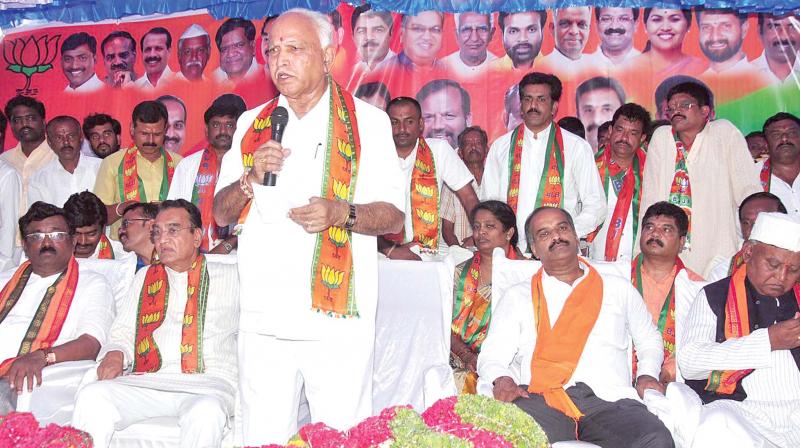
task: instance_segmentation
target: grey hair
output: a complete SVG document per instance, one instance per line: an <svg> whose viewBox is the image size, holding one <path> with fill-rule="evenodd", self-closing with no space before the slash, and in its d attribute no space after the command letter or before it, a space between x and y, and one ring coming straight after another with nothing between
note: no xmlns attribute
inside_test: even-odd
<svg viewBox="0 0 800 448"><path fill-rule="evenodd" d="M302 8L293 8L284 12L284 14L293 13L299 14L309 19L316 30L319 38L320 44L323 49L329 46L334 42L333 38L334 30L333 26L326 15L318 12Z"/></svg>
<svg viewBox="0 0 800 448"><path fill-rule="evenodd" d="M455 31L458 36L460 25L461 25L460 20L462 13L454 13L455 30ZM492 13L485 14L481 13L475 13L484 16L488 16L489 20L489 28L495 28L495 21L494 14Z"/></svg>

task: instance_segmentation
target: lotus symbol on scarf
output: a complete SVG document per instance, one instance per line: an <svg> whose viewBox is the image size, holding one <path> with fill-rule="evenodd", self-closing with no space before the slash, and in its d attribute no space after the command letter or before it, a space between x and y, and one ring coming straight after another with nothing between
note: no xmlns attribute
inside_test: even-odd
<svg viewBox="0 0 800 448"><path fill-rule="evenodd" d="M353 149L350 143L337 138L337 145L339 154L345 159L346 163L346 171L350 172L351 168L351 164L354 159Z"/></svg>
<svg viewBox="0 0 800 448"><path fill-rule="evenodd" d="M148 339L142 339L137 346L137 354L141 355L145 355L149 352L151 347Z"/></svg>
<svg viewBox="0 0 800 448"><path fill-rule="evenodd" d="M49 36L51 35L45 35L37 37L31 35L26 38L22 38L6 39L3 45L3 55L7 65L6 69L12 72L23 74L26 78L26 82L21 92L30 92L32 76L37 73L43 73L53 69L53 63L58 53L58 45L61 35Z"/></svg>
<svg viewBox="0 0 800 448"><path fill-rule="evenodd" d="M343 281L344 277L344 271L338 271L331 267L324 264L321 269L322 279L323 284L329 289L335 289L339 288Z"/></svg>
<svg viewBox="0 0 800 448"><path fill-rule="evenodd" d="M243 157L243 166L246 168L252 168L254 164L254 156L251 152L250 154L244 154Z"/></svg>
<svg viewBox="0 0 800 448"><path fill-rule="evenodd" d="M435 243L436 243L434 238L428 237L424 235L419 235L418 237L418 241L427 249L434 249Z"/></svg>
<svg viewBox="0 0 800 448"><path fill-rule="evenodd" d="M415 183L415 190L419 193L425 198L432 198L434 195L434 188L430 186L424 186L418 183Z"/></svg>
<svg viewBox="0 0 800 448"><path fill-rule="evenodd" d="M514 197L519 195L519 188L511 188L509 192L509 196Z"/></svg>
<svg viewBox="0 0 800 448"><path fill-rule="evenodd" d="M424 223L428 225L432 225L435 221L435 215L434 213L417 208L418 209L415 209L417 215Z"/></svg>
<svg viewBox="0 0 800 448"><path fill-rule="evenodd" d="M344 108L337 106L337 115L340 120L344 123L346 123L346 112Z"/></svg>
<svg viewBox="0 0 800 448"><path fill-rule="evenodd" d="M330 241L334 244L335 248L335 252L334 257L338 259L339 258L338 249L342 247L347 243L348 239L348 232L341 227L331 226L329 229L328 233Z"/></svg>
<svg viewBox="0 0 800 448"><path fill-rule="evenodd" d="M163 285L163 281L162 280L158 280L148 286L147 289L148 295L152 297L153 296L157 293L159 292Z"/></svg>
<svg viewBox="0 0 800 448"><path fill-rule="evenodd" d="M424 174L426 174L430 173L431 169L429 165L421 161L417 160L415 162L415 167L419 170Z"/></svg>
<svg viewBox="0 0 800 448"><path fill-rule="evenodd" d="M334 178L333 181L333 192L337 199L346 201L349 197L349 185L346 184Z"/></svg>
<svg viewBox="0 0 800 448"><path fill-rule="evenodd" d="M161 313L159 312L153 312L155 313L146 314L142 316L141 320L141 324L144 325L150 324L159 321Z"/></svg>
<svg viewBox="0 0 800 448"><path fill-rule="evenodd" d="M181 344L180 347L180 351L182 355L191 354L193 351L193 345L189 344Z"/></svg>
<svg viewBox="0 0 800 448"><path fill-rule="evenodd" d="M261 132L268 127L270 127L271 123L271 117L261 118L257 117L254 122L253 127L255 132Z"/></svg>
<svg viewBox="0 0 800 448"><path fill-rule="evenodd" d="M192 325L194 319L194 315L188 314L190 315L185 315L183 319L183 326L188 327Z"/></svg>

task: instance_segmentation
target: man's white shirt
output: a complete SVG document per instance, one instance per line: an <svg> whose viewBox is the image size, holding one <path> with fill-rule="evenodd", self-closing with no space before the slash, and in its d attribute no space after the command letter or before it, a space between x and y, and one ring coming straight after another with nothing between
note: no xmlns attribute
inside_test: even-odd
<svg viewBox="0 0 800 448"><path fill-rule="evenodd" d="M636 347L638 359L638 376L649 375L658 379L663 359L663 345L661 337L654 325L641 297L628 279L612 274L598 272L603 281L602 305L597 319L589 335L575 370L564 388L572 386L579 382L587 384L600 399L614 401L625 398L638 399L638 395L632 386L631 367L628 352L632 340ZM531 280L529 279L510 288L502 298L493 305L492 322L478 358L478 376L489 383L502 376L510 376L517 384L528 385L531 379L531 362L537 339L536 323L531 293ZM551 325L555 325L570 294L578 284L586 279L589 271L582 263L584 274L570 286L543 271L542 282Z"/></svg>
<svg viewBox="0 0 800 448"><path fill-rule="evenodd" d="M293 152L284 161L275 186L253 185L255 197L239 238L238 258L241 282L242 280L240 330L292 340L317 340L329 336L333 332L357 326L372 329L377 305L377 245L375 236L352 233L351 248L353 256L354 294L360 317L355 319L336 319L311 309L311 269L318 234L309 234L287 216L289 209L308 204L311 197L320 196L327 141L330 93L329 88L316 105L301 118L297 117L283 95L279 97L278 104L287 108L289 119L281 144ZM404 192L407 186L399 169L389 120L385 113L354 97L361 147L353 204L364 204L380 201L390 204L402 211L405 203ZM239 119L232 147L224 157L216 191L238 182L243 172L241 153L242 139L265 104L243 114Z"/></svg>
<svg viewBox="0 0 800 448"><path fill-rule="evenodd" d="M385 56L380 62L376 63L374 68L372 69L369 68L369 64L364 60L359 58L359 59L354 68L363 70L365 72L376 71L386 67L391 60L397 55L390 48Z"/></svg>
<svg viewBox="0 0 800 448"><path fill-rule="evenodd" d="M700 77L728 76L732 76L750 74L757 76L758 67L749 62L746 55L743 55L733 66L721 71L714 70L711 66Z"/></svg>
<svg viewBox="0 0 800 448"><path fill-rule="evenodd" d="M762 76L773 84L791 83L793 86L800 72L800 57L796 58L792 70L789 75L785 80L777 77L771 69L768 63L765 53L763 51L760 56L752 61L751 64Z"/></svg>
<svg viewBox="0 0 800 448"><path fill-rule="evenodd" d="M101 344L105 343L109 335L109 330L115 315L115 308L112 291L104 277L79 266L78 283L66 318L54 346L58 346L76 339L84 334L91 336ZM54 284L60 273L44 277L32 273L18 301L0 324L0 356L3 360L17 356L21 343L48 288ZM4 287L17 270L10 269L0 273L0 288Z"/></svg>
<svg viewBox="0 0 800 448"><path fill-rule="evenodd" d="M491 61L497 60L497 56L488 51L486 53L486 57L480 64L473 66L467 65L460 56L460 51L457 51L443 58L442 61L447 68L447 71L452 74L457 74L459 78L471 77L479 75L487 70Z"/></svg>
<svg viewBox="0 0 800 448"><path fill-rule="evenodd" d="M595 163L591 146L583 139L567 131L562 129L564 157L563 200L563 208L572 215L578 236L583 237L597 228L603 221L606 216L606 202L604 190ZM527 249L524 225L527 218L535 207L541 176L546 163L545 157L549 135L553 128L552 124L535 138L533 133L524 125L524 140L522 152L518 207L516 215L519 234L518 247L523 251ZM512 130L499 138L492 144L486 160L481 187L481 199L506 201L509 182L508 162Z"/></svg>
<svg viewBox="0 0 800 448"><path fill-rule="evenodd" d="M589 60L592 65L602 65L608 67L606 68L616 67L624 63L629 61L637 56L641 55L640 51L632 47L625 55L623 59L618 63L611 60L608 56L603 53L602 49L599 45L595 52L585 55L584 57L588 56Z"/></svg>
<svg viewBox="0 0 800 448"><path fill-rule="evenodd" d="M168 194L168 199L184 199L192 203L192 198L197 175L205 149L185 157L178 163L175 169ZM211 237L209 227L209 251L215 247L214 241ZM202 180L205 182L212 180L210 178Z"/></svg>
<svg viewBox="0 0 800 448"><path fill-rule="evenodd" d="M235 80L231 79L225 70L220 66L212 72L212 78L214 81L219 83L232 82L237 81L235 82L245 81L250 79L258 73L264 71L264 66L257 63L257 61L254 56L248 69L245 74L241 79Z"/></svg>
<svg viewBox="0 0 800 448"><path fill-rule="evenodd" d="M770 180L770 188L769 192L775 194L781 201L786 208L788 213L795 216L800 216L800 175L795 178L794 182L790 185L786 182L773 174ZM760 173L764 162L759 162L756 166L757 171Z"/></svg>
<svg viewBox="0 0 800 448"><path fill-rule="evenodd" d="M462 160L458 157L457 153L445 140L433 138L426 138L425 140L431 150L434 162L437 185L439 193L439 205L441 205L441 196L444 183L454 191L459 190L474 180L474 178ZM400 167L405 180L405 221L405 242L413 240L413 226L412 222L413 212L411 204L411 181L417 154L418 141L413 151L405 158L398 158Z"/></svg>
<svg viewBox="0 0 800 448"><path fill-rule="evenodd" d="M96 179L102 160L95 157L89 157L81 154L78 164L73 173L67 171L58 159L53 159L32 175L28 187L28 204L32 204L37 201L41 201L62 207L71 194L87 191L93 191Z"/></svg>
<svg viewBox="0 0 800 448"><path fill-rule="evenodd" d="M15 265L19 254L16 243L18 235L19 201L22 188L21 178L15 169L10 165L0 160L0 191L4 196L2 201L0 201L0 272Z"/></svg>
<svg viewBox="0 0 800 448"><path fill-rule="evenodd" d="M609 228L617 224L611 221L618 198L614 189L609 180L607 203L606 218L600 230L590 246L590 258L594 260L605 261L605 251ZM632 260L633 246L635 244L633 230L634 221L632 212L633 204L632 202L627 211L627 215L623 229L617 254L617 260ZM633 176L633 173L628 174Z"/></svg>
<svg viewBox="0 0 800 448"><path fill-rule="evenodd" d="M154 89L158 87L162 87L173 77L173 73L167 64L164 69L157 81L157 85L153 85L146 73L144 74L133 83L137 88L144 89Z"/></svg>
<svg viewBox="0 0 800 448"><path fill-rule="evenodd" d="M95 72L92 77L79 86L74 88L68 83L63 92L67 93L88 92L92 92L102 88L106 85L98 77Z"/></svg>

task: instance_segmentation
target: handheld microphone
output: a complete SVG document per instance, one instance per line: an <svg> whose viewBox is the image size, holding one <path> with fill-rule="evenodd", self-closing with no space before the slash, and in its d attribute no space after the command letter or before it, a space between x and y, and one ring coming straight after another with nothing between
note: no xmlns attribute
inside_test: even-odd
<svg viewBox="0 0 800 448"><path fill-rule="evenodd" d="M284 130L288 122L288 111L282 106L277 106L271 114L270 118L272 129L272 139L279 143L281 143ZM275 186L276 184L277 177L275 173L269 171L264 173L263 186Z"/></svg>

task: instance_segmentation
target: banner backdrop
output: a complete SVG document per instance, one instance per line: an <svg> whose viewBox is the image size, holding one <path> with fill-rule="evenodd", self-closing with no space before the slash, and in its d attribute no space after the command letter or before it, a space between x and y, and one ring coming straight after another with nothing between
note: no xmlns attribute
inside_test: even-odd
<svg viewBox="0 0 800 448"><path fill-rule="evenodd" d="M336 26L339 49L331 71L335 79L357 95L381 108L388 97L411 96L421 101L427 134L445 138L455 147L457 134L468 125L480 125L494 139L520 122L519 97L515 87L521 77L532 70L555 73L564 85L557 116L578 116L587 128L587 140L596 145L596 127L611 118L620 103L635 102L647 107L656 118L663 118L664 95L670 86L691 76L712 88L717 118L728 118L745 133L760 129L764 119L781 110L800 114L800 66L795 53L800 40L800 24L796 17L748 16L729 12L622 8L570 8L558 10L492 14L490 19L475 13L452 14L430 11L407 17L342 4L329 16ZM224 93L237 93L251 109L276 95L265 66L264 21L215 20L203 10L191 13L127 18L121 21L64 25L53 23L42 26L12 29L4 36L0 103L19 93L35 96L46 104L48 118L67 113L82 121L89 113L108 113L122 123L123 147L130 145L130 117L133 106L140 101L170 95L180 99L186 110L185 123L171 116L170 147L186 154L204 146L203 114L213 99ZM9 131L4 147L15 144Z"/></svg>

